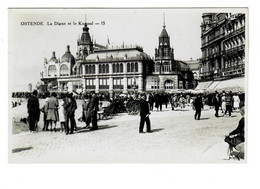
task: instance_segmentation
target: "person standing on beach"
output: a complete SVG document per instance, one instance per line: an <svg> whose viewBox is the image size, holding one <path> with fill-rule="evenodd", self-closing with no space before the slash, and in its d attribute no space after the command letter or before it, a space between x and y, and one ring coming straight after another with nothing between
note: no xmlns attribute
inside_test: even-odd
<svg viewBox="0 0 260 189"><path fill-rule="evenodd" d="M141 94L140 105L140 120L139 129L139 133L145 133L143 132L144 124L146 121L147 131L148 133L151 132L151 126L149 116L150 115L149 106L148 102L145 99L145 94Z"/></svg>
<svg viewBox="0 0 260 189"><path fill-rule="evenodd" d="M35 89L32 94L33 95L28 98L27 108L29 116L29 128L30 132L31 132L35 131L38 121L39 121L40 113L39 101L37 97L38 92Z"/></svg>

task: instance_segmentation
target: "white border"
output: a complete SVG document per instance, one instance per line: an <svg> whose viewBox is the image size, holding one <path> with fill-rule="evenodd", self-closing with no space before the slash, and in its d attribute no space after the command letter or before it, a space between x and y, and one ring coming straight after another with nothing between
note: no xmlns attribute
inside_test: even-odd
<svg viewBox="0 0 260 189"><path fill-rule="evenodd" d="M122 1L103 1L80 2L76 0L68 2L55 2L50 0L40 1L16 1L1 2L1 31L0 45L1 53L1 82L4 86L1 96L1 101L4 106L1 110L1 118L4 118L1 127L0 135L1 163L1 177L0 188L45 188L125 188L198 188L202 189L207 188L238 188L255 187L259 186L259 144L259 122L257 118L259 117L259 90L258 75L259 70L258 56L260 51L259 44L259 7L257 1L231 0L220 0L215 2L198 0L196 1L189 0L189 1L182 0L177 2L169 1L158 1L151 3L147 1L140 1L135 0L126 2ZM7 59L8 54L7 47L7 7L60 7L68 7L145 7L149 6L156 7L249 7L249 59L250 63L249 67L248 106L248 153L247 164L232 165L222 164L118 164L102 164L50 165L14 165L8 164L7 150L8 132L8 115L7 110L8 88L8 84L7 80L8 76Z"/></svg>

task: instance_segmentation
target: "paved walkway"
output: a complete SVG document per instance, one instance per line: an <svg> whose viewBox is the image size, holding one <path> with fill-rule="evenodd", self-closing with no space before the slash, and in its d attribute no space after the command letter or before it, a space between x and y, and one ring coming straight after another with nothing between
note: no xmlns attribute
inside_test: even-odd
<svg viewBox="0 0 260 189"><path fill-rule="evenodd" d="M226 134L235 129L241 117L239 113L233 113L232 117L224 117L214 118L214 110L207 107L202 112L201 120L194 120L194 112L189 106L182 110L171 111L170 107L166 108L161 112L153 111L150 117L153 133L138 134L139 116L120 114L112 119L98 121L99 130L95 131L90 131L87 129L83 129L85 123L78 123L79 130L74 135L68 135L58 132L46 132L40 131L36 133L23 132L19 134L14 134L10 136L10 152L9 161L15 163L106 163L178 163L215 162L230 163L231 161L225 160L226 156L226 145L223 141Z"/></svg>

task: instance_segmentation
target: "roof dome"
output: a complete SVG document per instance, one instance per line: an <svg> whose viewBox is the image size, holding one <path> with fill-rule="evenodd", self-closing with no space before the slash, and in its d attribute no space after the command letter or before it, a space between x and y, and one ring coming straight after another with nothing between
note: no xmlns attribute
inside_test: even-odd
<svg viewBox="0 0 260 189"><path fill-rule="evenodd" d="M63 56L62 55L61 62L66 62L75 63L75 59L73 55L72 55L70 51L70 47L68 44L67 49L67 50Z"/></svg>
<svg viewBox="0 0 260 189"><path fill-rule="evenodd" d="M55 51L53 51L53 53L51 54L53 54L49 61L49 62L53 62L58 63L58 60L55 55Z"/></svg>

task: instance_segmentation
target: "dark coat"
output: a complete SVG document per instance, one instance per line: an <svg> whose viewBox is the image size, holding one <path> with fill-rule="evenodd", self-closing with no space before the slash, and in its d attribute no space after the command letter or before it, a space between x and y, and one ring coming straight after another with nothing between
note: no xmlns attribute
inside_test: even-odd
<svg viewBox="0 0 260 189"><path fill-rule="evenodd" d="M194 105L195 109L199 109L203 108L203 106L202 97L198 96L198 98L197 96L194 102Z"/></svg>
<svg viewBox="0 0 260 189"><path fill-rule="evenodd" d="M77 104L75 99L73 98L71 98L70 101L66 101L66 103L64 103L65 113L66 116L70 116L74 115L75 111L77 108Z"/></svg>
<svg viewBox="0 0 260 189"><path fill-rule="evenodd" d="M91 116L94 116L92 115L97 114L99 101L97 95L95 95L91 97L89 104L89 108Z"/></svg>
<svg viewBox="0 0 260 189"><path fill-rule="evenodd" d="M31 114L40 114L39 101L37 97L36 96L32 96L28 98L27 109L28 109L28 113Z"/></svg>
<svg viewBox="0 0 260 189"><path fill-rule="evenodd" d="M147 101L143 99L142 98L139 102L140 106L140 116L145 117L149 114L150 114L149 110L149 106Z"/></svg>
<svg viewBox="0 0 260 189"><path fill-rule="evenodd" d="M222 106L221 105L221 99L218 95L217 97L215 96L214 95L212 102L213 100L213 106L218 107Z"/></svg>
<svg viewBox="0 0 260 189"><path fill-rule="evenodd" d="M230 133L228 134L231 135L235 135L236 134L242 137L244 142L244 124L245 120L244 122L244 117L240 119L239 123L237 128Z"/></svg>

